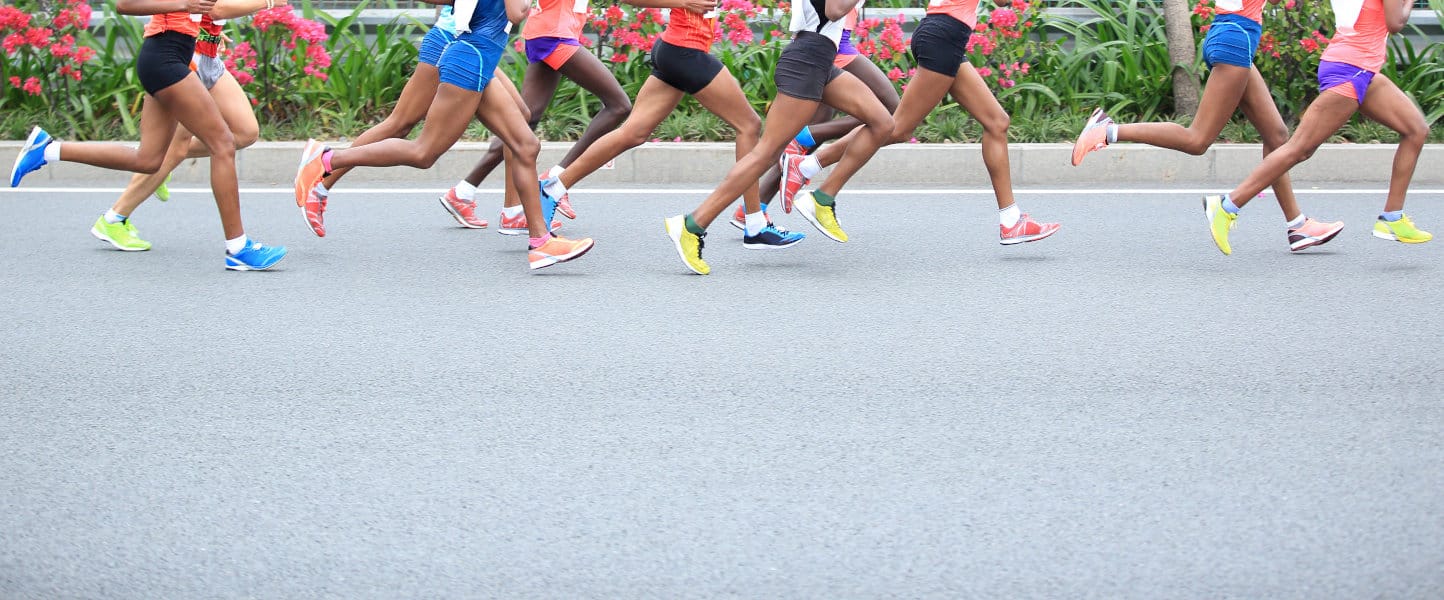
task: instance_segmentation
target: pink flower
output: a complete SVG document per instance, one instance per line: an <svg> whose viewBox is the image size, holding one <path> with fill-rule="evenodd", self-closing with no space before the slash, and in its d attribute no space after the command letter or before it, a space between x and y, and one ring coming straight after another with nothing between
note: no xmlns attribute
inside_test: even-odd
<svg viewBox="0 0 1444 600"><path fill-rule="evenodd" d="M993 72L991 68L984 66L986 67L981 67L977 69L979 75L985 78L991 76Z"/></svg>
<svg viewBox="0 0 1444 600"><path fill-rule="evenodd" d="M26 42L37 48L43 48L47 47L53 34L53 30L46 28L33 28L26 31Z"/></svg>
<svg viewBox="0 0 1444 600"><path fill-rule="evenodd" d="M1314 40L1310 38L1300 39L1300 43L1307 52L1312 53L1319 49L1319 44Z"/></svg>
<svg viewBox="0 0 1444 600"><path fill-rule="evenodd" d="M1009 88L1014 87L1015 83L1012 79L999 78L999 85L1003 88Z"/></svg>
<svg viewBox="0 0 1444 600"><path fill-rule="evenodd" d="M25 80L22 86L23 91L31 95L38 96L41 92L41 86L39 80L35 77L30 77Z"/></svg>
<svg viewBox="0 0 1444 600"><path fill-rule="evenodd" d="M1297 5L1295 0L1289 0L1284 4L1285 9L1291 10L1295 8Z"/></svg>
<svg viewBox="0 0 1444 600"><path fill-rule="evenodd" d="M18 47L26 43L25 36L19 33L14 33L6 36L0 44L7 55L14 54Z"/></svg>
<svg viewBox="0 0 1444 600"><path fill-rule="evenodd" d="M897 67L893 67L887 74L887 77L892 81L896 82L901 80L904 76L903 72Z"/></svg>
<svg viewBox="0 0 1444 600"><path fill-rule="evenodd" d="M993 10L989 17L989 21L992 25L1003 28L1009 28L1016 27L1019 21L1017 14L1010 8L998 8Z"/></svg>
<svg viewBox="0 0 1444 600"><path fill-rule="evenodd" d="M9 76L9 82L12 87L17 88L21 87L21 79L17 76Z"/></svg>

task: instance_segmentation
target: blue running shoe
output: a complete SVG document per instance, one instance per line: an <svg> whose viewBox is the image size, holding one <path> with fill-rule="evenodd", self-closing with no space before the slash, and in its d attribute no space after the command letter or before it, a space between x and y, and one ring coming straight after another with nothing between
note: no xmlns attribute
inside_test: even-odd
<svg viewBox="0 0 1444 600"><path fill-rule="evenodd" d="M799 243L805 239L805 234L792 232L780 228L770 223L755 236L748 236L744 235L743 242L744 247L748 249L781 249L790 247Z"/></svg>
<svg viewBox="0 0 1444 600"><path fill-rule="evenodd" d="M548 194L545 188L545 181L538 181L541 206L543 211L544 223L554 223L558 203L557 200Z"/></svg>
<svg viewBox="0 0 1444 600"><path fill-rule="evenodd" d="M269 269L282 259L287 254L287 249L283 246L267 246L257 241L252 240L240 253L226 255L226 269L237 271L252 271Z"/></svg>
<svg viewBox="0 0 1444 600"><path fill-rule="evenodd" d="M14 164L10 177L10 187L17 187L23 177L27 174L39 169L48 163L44 157L44 150L54 139L45 131L36 125L33 129L19 153Z"/></svg>

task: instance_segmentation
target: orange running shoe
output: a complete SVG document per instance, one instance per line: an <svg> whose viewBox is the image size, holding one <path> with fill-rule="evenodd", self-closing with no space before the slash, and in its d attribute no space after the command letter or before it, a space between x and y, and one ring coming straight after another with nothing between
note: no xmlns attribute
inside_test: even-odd
<svg viewBox="0 0 1444 600"><path fill-rule="evenodd" d="M529 234L528 222L524 212L520 213L514 218L508 218L503 211L499 217L499 225L497 232L504 235L525 235ZM561 222L553 220L550 232L554 233L562 226Z"/></svg>
<svg viewBox="0 0 1444 600"><path fill-rule="evenodd" d="M315 187L320 184L325 172L321 157L327 148L312 138L307 143L303 150L302 156L294 182L294 190L297 206L302 209L303 216L311 230L319 237L325 237L324 219L324 213L326 206L326 199L315 193Z"/></svg>
<svg viewBox="0 0 1444 600"><path fill-rule="evenodd" d="M1107 135L1107 126L1113 124L1111 120L1101 108L1097 108L1088 119L1078 137L1073 150L1071 160L1073 166L1080 165L1085 155L1108 146Z"/></svg>
<svg viewBox="0 0 1444 600"><path fill-rule="evenodd" d="M798 155L792 155L784 153L778 162L783 175L782 180L781 193L784 211L790 215L793 208L793 201L796 194L809 183L810 179L802 175L800 168L801 163L806 160L806 156Z"/></svg>
<svg viewBox="0 0 1444 600"><path fill-rule="evenodd" d="M1344 223L1340 222L1323 223L1307 217L1305 221L1300 227L1288 229L1288 239L1291 251L1297 251L1327 243L1340 233L1344 227Z"/></svg>
<svg viewBox="0 0 1444 600"><path fill-rule="evenodd" d="M1011 245L1042 240L1054 234L1061 227L1057 223L1038 223L1032 220L1029 214L1022 214L1017 223L1011 228L1005 227L1000 224L1000 243L1004 245Z"/></svg>
<svg viewBox="0 0 1444 600"><path fill-rule="evenodd" d="M575 259L587 253L594 245L594 241L590 237L579 240L571 240L553 236L548 239L543 245L537 248L530 249L528 254L530 269L534 270Z"/></svg>
<svg viewBox="0 0 1444 600"><path fill-rule="evenodd" d="M488 224L486 220L475 216L476 205L474 201L468 201L457 198L453 188L447 190L439 199L441 204L462 227L473 229L487 228Z"/></svg>

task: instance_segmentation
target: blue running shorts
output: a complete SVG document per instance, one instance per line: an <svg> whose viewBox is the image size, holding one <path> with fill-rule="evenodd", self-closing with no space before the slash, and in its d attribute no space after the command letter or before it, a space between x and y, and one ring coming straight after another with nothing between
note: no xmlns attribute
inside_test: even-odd
<svg viewBox="0 0 1444 600"><path fill-rule="evenodd" d="M453 85L470 91L482 92L489 83L503 53L503 46L489 44L485 42L457 39L444 50L438 63L441 83Z"/></svg>
<svg viewBox="0 0 1444 600"><path fill-rule="evenodd" d="M451 31L439 26L434 26L427 32L422 41L419 52L419 62L437 67L442 54L447 46L455 40L455 36Z"/></svg>
<svg viewBox="0 0 1444 600"><path fill-rule="evenodd" d="M1246 17L1234 14L1215 16L1203 43L1203 57L1207 66L1211 68L1218 63L1249 68L1253 66L1253 58L1259 45L1262 32L1261 24Z"/></svg>

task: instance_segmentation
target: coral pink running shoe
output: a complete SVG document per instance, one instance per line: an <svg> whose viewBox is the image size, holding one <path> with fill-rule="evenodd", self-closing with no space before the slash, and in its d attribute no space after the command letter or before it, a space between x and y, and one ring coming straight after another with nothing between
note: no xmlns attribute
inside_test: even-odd
<svg viewBox="0 0 1444 600"><path fill-rule="evenodd" d="M1340 222L1323 223L1310 218L1306 218L1305 222L1300 227L1288 229L1288 239L1291 251L1297 251L1327 243L1340 233L1344 227L1344 223Z"/></svg>
<svg viewBox="0 0 1444 600"><path fill-rule="evenodd" d="M325 237L324 213L327 207L327 198L320 195L313 186L307 195L302 205L303 215L309 227L317 237Z"/></svg>
<svg viewBox="0 0 1444 600"><path fill-rule="evenodd" d="M728 221L731 225L739 230L746 231L745 216L746 218L745 203L741 203L734 213L733 217ZM773 224L772 220L769 215L764 209L763 213L766 218L768 224Z"/></svg>
<svg viewBox="0 0 1444 600"><path fill-rule="evenodd" d="M787 146L784 151L784 155L806 155L810 153L805 147L794 139Z"/></svg>
<svg viewBox="0 0 1444 600"><path fill-rule="evenodd" d="M781 190L784 212L791 214L793 207L793 201L796 194L809 183L810 179L802 175L800 168L801 163L806 160L806 156L786 154L784 153L779 161L779 166L782 172L782 183Z"/></svg>
<svg viewBox="0 0 1444 600"><path fill-rule="evenodd" d="M1042 240L1054 234L1061 227L1057 223L1038 223L1032 220L1029 214L1022 214L1017 223L1011 228L1005 227L1000 224L1000 243L1004 245L1011 245Z"/></svg>
<svg viewBox="0 0 1444 600"><path fill-rule="evenodd" d="M580 240L573 240L557 237L552 237L539 247L530 249L528 255L530 269L534 270L573 260L582 256L594 247L594 241L590 238L584 238Z"/></svg>
<svg viewBox="0 0 1444 600"><path fill-rule="evenodd" d="M448 190L438 198L440 203L455 220L464 228L477 229L487 228L488 224L486 220L475 216L476 202L463 200L457 197L453 189Z"/></svg>
<svg viewBox="0 0 1444 600"><path fill-rule="evenodd" d="M514 218L508 218L503 211L499 217L499 224L497 232L504 235L524 235L529 234L528 222L524 212L520 213ZM550 230L553 233L562 227L560 221L553 221Z"/></svg>
<svg viewBox="0 0 1444 600"><path fill-rule="evenodd" d="M1073 150L1071 160L1073 166L1079 166L1086 154L1107 147L1107 126L1113 123L1101 108L1097 108L1090 117L1078 137Z"/></svg>

